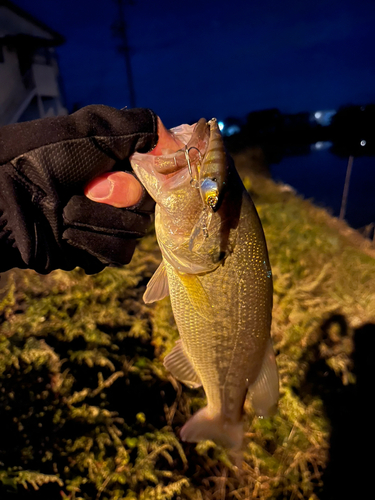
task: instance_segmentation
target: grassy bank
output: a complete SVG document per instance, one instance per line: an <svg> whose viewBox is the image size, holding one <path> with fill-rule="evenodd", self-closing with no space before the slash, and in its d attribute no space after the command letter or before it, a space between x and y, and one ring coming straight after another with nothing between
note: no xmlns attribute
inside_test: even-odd
<svg viewBox="0 0 375 500"><path fill-rule="evenodd" d="M168 298L147 308L141 299L146 283L160 262L160 254L152 234L142 240L130 265L122 269L108 269L95 276L87 276L78 269L70 273L58 271L44 277L28 271L10 271L0 302L0 413L2 422L0 444L0 498L113 500L126 499L306 499L346 498L348 491L359 491L356 456L361 457L365 428L360 428L359 419L370 405L368 371L373 361L375 330L375 252L371 245L321 210L270 180L259 177L246 177L246 186L252 194L264 226L274 275L275 297L272 332L281 380L281 398L277 414L271 419L255 419L247 406L243 468L233 467L225 452L209 441L194 445L179 442L178 432L188 417L204 404L203 392L182 387L163 369L162 360L178 336ZM236 157L240 170L246 171L246 155ZM366 471L366 461L360 461L360 472Z"/></svg>

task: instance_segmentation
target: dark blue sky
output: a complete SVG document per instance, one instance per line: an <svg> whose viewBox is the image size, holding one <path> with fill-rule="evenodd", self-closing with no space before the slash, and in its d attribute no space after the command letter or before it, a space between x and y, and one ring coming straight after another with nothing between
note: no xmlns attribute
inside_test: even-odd
<svg viewBox="0 0 375 500"><path fill-rule="evenodd" d="M126 6L129 42L132 48L132 58L137 106L149 107L159 114L168 127L203 117L209 118L215 116L220 119L230 116L244 117L250 111L277 106L283 112L313 111L319 109L333 109L347 103L364 104L375 101L375 0L338 0L290 1L268 0L256 1L242 0L193 0L186 2L159 0L134 0L134 4ZM129 99L124 60L116 50L117 41L111 35L111 25L116 19L116 6L112 0L14 0L15 3L66 37L67 41L58 51L69 111L75 101L81 105L101 103L121 108L129 104Z"/></svg>

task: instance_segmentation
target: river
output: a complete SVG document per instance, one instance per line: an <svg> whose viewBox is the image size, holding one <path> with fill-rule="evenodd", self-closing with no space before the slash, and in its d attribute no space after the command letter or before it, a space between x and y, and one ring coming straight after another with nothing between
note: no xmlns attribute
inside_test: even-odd
<svg viewBox="0 0 375 500"><path fill-rule="evenodd" d="M348 159L342 159L330 152L330 143L318 143L310 147L310 154L302 156L285 156L279 163L270 165L270 169L273 179L290 185L300 194L309 199L313 199L316 205L326 208L335 216L339 217L347 169ZM358 229L375 222L375 157L362 157L354 157L351 173L345 217L344 217L351 227Z"/></svg>

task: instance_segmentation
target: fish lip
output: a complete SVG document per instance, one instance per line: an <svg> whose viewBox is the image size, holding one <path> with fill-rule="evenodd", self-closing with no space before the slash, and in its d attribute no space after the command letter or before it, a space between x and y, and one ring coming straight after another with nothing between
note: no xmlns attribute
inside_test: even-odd
<svg viewBox="0 0 375 500"><path fill-rule="evenodd" d="M177 152L165 155L156 156L154 160L157 171L163 175L166 175L176 173L182 169L189 168L189 163L197 169L196 164L202 160L206 152L209 139L209 127L205 119L201 118L197 123L189 140L185 147L177 151ZM179 134L175 133L176 137L179 138Z"/></svg>
<svg viewBox="0 0 375 500"><path fill-rule="evenodd" d="M177 171L166 174L160 174L164 176L163 185L165 189L172 190L177 188L181 188L186 182L186 186L190 186L190 177L188 167L186 166Z"/></svg>

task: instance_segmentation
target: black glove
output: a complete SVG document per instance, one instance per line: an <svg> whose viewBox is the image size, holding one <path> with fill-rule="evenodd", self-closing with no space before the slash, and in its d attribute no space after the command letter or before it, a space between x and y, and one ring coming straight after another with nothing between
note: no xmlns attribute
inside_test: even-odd
<svg viewBox="0 0 375 500"><path fill-rule="evenodd" d="M70 270L77 266L81 267L88 273L100 272L107 264L125 264L129 262L133 254L137 238L144 235L151 221L154 204L150 197L145 193L140 203L131 209L121 209L91 201L83 195L83 187L99 174L113 170L131 170L128 157L136 151L143 153L150 151L157 143L157 116L148 109L119 110L101 105L92 105L84 108L69 116L48 118L6 126L0 129L0 272L14 267L34 269L40 273L47 273L54 269Z"/></svg>

